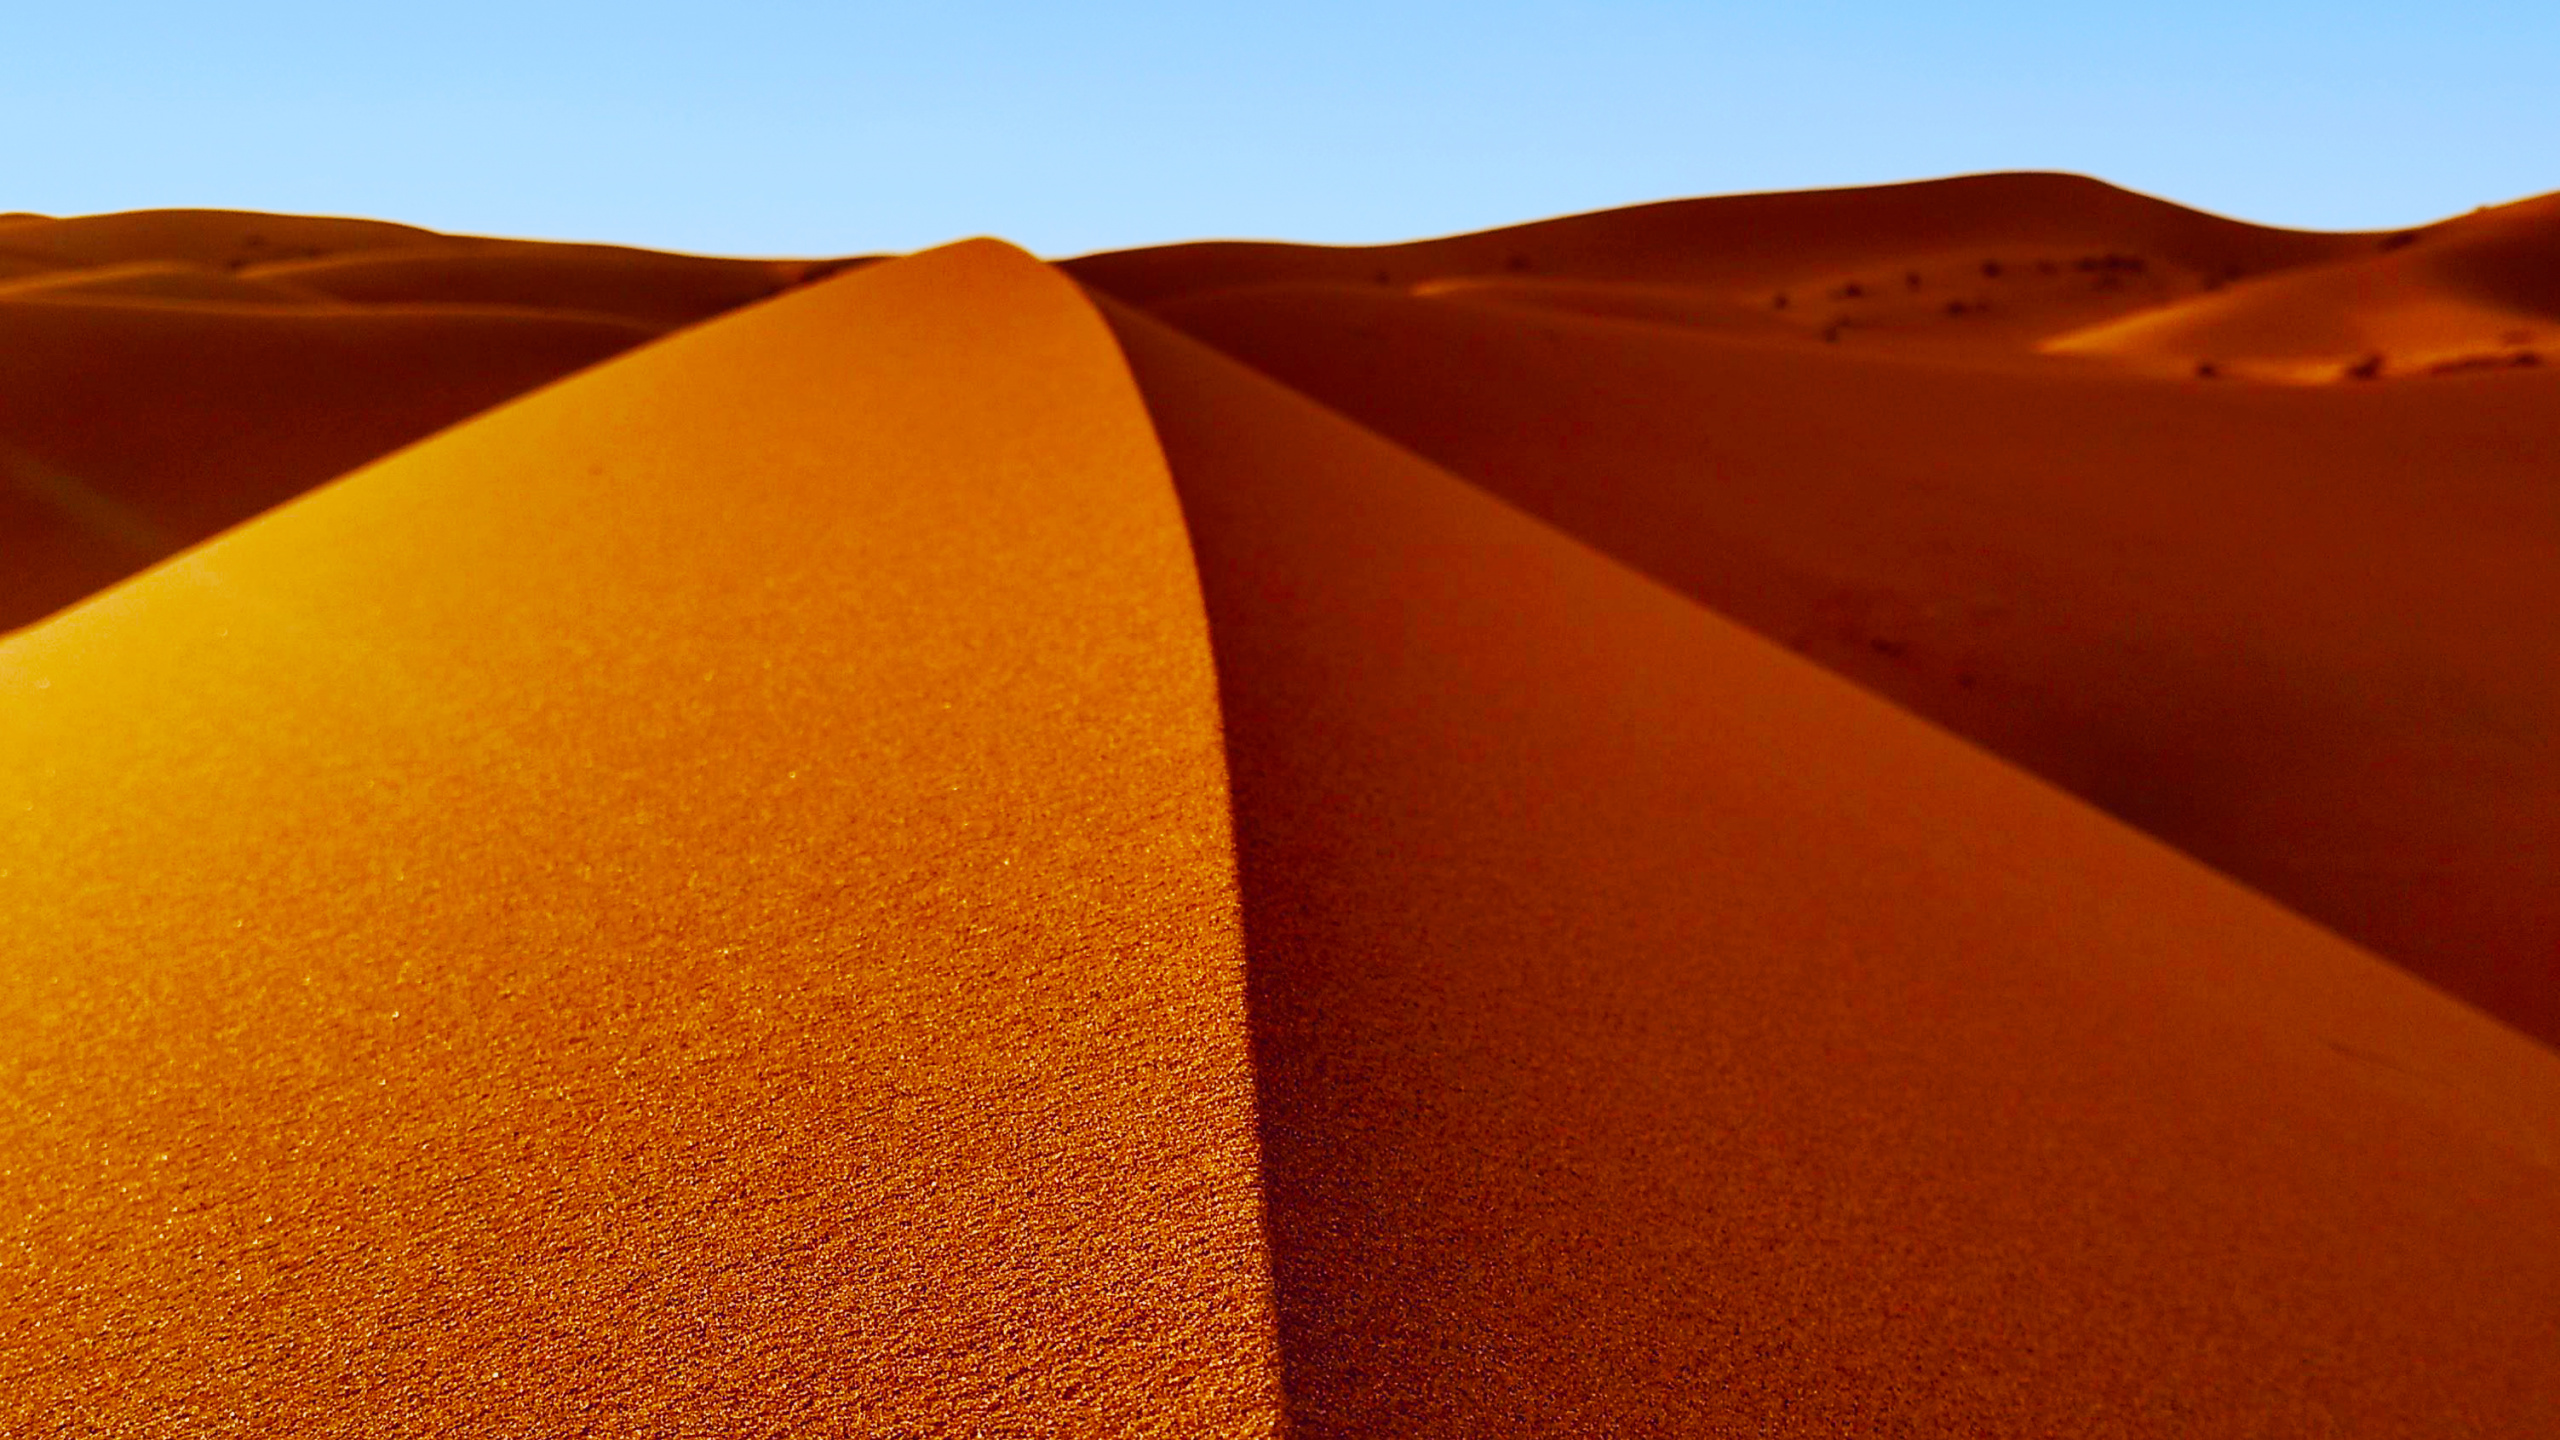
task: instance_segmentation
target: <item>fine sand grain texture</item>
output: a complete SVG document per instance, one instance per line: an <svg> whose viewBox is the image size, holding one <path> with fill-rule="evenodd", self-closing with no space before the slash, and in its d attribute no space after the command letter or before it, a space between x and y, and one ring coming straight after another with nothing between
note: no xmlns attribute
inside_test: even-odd
<svg viewBox="0 0 2560 1440"><path fill-rule="evenodd" d="M1395 246L1194 243L1045 264L991 240L896 259L728 260L223 210L0 219L0 852L0 1435L837 1437L2536 1437L2560 1434L2560 861L2560 204L2548 197L2394 233L2310 234L2246 225L2072 175L2004 174L1856 190L1684 200Z"/></svg>
<svg viewBox="0 0 2560 1440"><path fill-rule="evenodd" d="M1291 1417L1300 1435L2525 1435L2560 1421L2560 1059L2175 854L1797 659L1186 339L1124 310L1117 322L1163 439L1192 531L1221 677L1242 879L1272 1255Z"/></svg>
<svg viewBox="0 0 2560 1440"><path fill-rule="evenodd" d="M1273 1329L1259 1234L1238 922L1213 675L1180 516L1142 406L1106 328L1066 280L1005 246L978 242L843 278L651 348L354 475L0 647L0 1367L0 1430L12 1435L1265 1435L1277 1424Z"/></svg>

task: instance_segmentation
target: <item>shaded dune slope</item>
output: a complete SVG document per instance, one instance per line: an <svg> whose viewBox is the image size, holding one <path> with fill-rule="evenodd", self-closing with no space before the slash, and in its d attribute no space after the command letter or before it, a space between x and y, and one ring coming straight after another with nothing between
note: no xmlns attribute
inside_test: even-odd
<svg viewBox="0 0 2560 1440"><path fill-rule="evenodd" d="M1939 364L1871 347L1798 343L1413 296L1376 287L1303 284L1238 288L1159 303L1153 313L1718 610L2054 781L2550 1041L2560 1033L2560 726L2560 485L2560 371L2510 371L2408 386L2293 388L2163 382L2071 364Z"/></svg>
<svg viewBox="0 0 2560 1440"><path fill-rule="evenodd" d="M1266 1273L1258 1238L1237 914L1211 666L1178 512L1140 402L1104 325L1064 279L1006 247L978 243L844 278L632 356L325 488L0 646L0 1056L8 1076L0 1139L0 1429L13 1434L771 1434L1269 1434L1276 1414Z"/></svg>
<svg viewBox="0 0 2560 1440"><path fill-rule="evenodd" d="M1163 438L1190 525L1219 666L1243 886L1272 1253L1292 1418L1303 1435L2526 1433L2560 1414L2560 1257L2543 1240L2560 1187L2560 1060L2275 907L1705 612L1198 345L1125 311L1117 322Z"/></svg>

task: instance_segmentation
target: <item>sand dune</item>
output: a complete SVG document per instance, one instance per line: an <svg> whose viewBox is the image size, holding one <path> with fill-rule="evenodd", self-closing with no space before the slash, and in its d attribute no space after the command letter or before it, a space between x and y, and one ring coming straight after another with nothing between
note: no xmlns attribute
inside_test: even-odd
<svg viewBox="0 0 2560 1440"><path fill-rule="evenodd" d="M155 210L61 218L34 217L0 232L0 248L67 266L107 265L140 261L181 261L222 268L236 268L255 263L386 248L457 245L464 242L416 227L368 220L211 210Z"/></svg>
<svg viewBox="0 0 2560 1440"><path fill-rule="evenodd" d="M0 575L0 630L21 626L336 475L494 404L674 329L773 295L852 262L722 260L601 246L476 240L367 221L174 210L9 225L4 242L25 258L15 271L0 254L0 532L13 561Z"/></svg>
<svg viewBox="0 0 2560 1440"><path fill-rule="evenodd" d="M2149 276L2192 288L2371 251L2385 237L2281 231L2226 220L2077 176L2029 173L1975 176L1912 185L1688 200L1557 219L1465 236L1369 248L1214 242L1092 256L1067 262L1076 277L1124 300L1147 305L1189 294L1276 281L1327 281L1398 287L1459 277L1547 277L1701 287L1718 296L1770 308L1782 293L1791 311L1825 314L1835 301L1846 316L1910 288L1909 276L1919 271L1928 306L1943 314L1945 301L2059 280L2065 293L2094 292L2101 308L2125 308L2133 296L2119 264L2116 285L2098 285L2106 257L2143 259Z"/></svg>
<svg viewBox="0 0 2560 1440"><path fill-rule="evenodd" d="M259 304L312 304L330 298L318 291L235 271L185 262L137 261L106 265L48 269L0 282L0 302L53 298L88 300L123 299Z"/></svg>
<svg viewBox="0 0 2560 1440"><path fill-rule="evenodd" d="M2052 780L2544 1038L2560 1033L2560 748L2560 672L2544 660L2560 637L2560 371L2505 372L2383 392L2162 383L2024 355L1953 362L1871 344L1822 345L1711 327L1615 323L1359 286L1244 287L1159 303L1154 313L1692 596Z"/></svg>
<svg viewBox="0 0 2560 1440"><path fill-rule="evenodd" d="M58 290L25 297L0 292L0 521L12 563L0 571L0 626L25 624L344 471L535 386L652 338L660 331L621 319L490 308L308 307L268 303L144 302Z"/></svg>
<svg viewBox="0 0 2560 1440"><path fill-rule="evenodd" d="M363 303L446 303L495 304L600 313L666 327L690 323L778 292L804 278L807 263L723 260L593 245L504 244L494 242L457 253L450 248L374 251L250 267L249 275Z"/></svg>
<svg viewBox="0 0 2560 1440"><path fill-rule="evenodd" d="M1219 242L1090 256L1066 264L1083 281L1129 302L1158 307L1245 288L1313 284L1827 344L1942 360L2035 360L2041 345L2258 278L2377 255L2397 236L2280 231L2223 219L2075 176L2030 173L1980 176L1870 189L1710 198L1586 215L1413 244L1358 248Z"/></svg>
<svg viewBox="0 0 2560 1440"><path fill-rule="evenodd" d="M1393 247L1194 244L1045 265L989 241L878 263L733 261L213 211L0 222L1 578L0 648L0 1350L0 1429L13 1433L826 1435L2534 1435L2560 1427L2560 750L2560 418L2550 366L2416 370L2444 336L2553 313L2548 201L2390 235L2272 232L2064 175L2001 175L1880 189L1678 202ZM2298 385L2286 364L2390 333L2394 383ZM2266 363L2194 373L2201 343Z"/></svg>
<svg viewBox="0 0 2560 1440"><path fill-rule="evenodd" d="M1210 660L1176 506L1138 398L1099 319L1061 278L1016 253L979 245L848 278L631 357L331 486L0 648L9 955L0 1002L13 1103L0 1119L5 1254L47 1259L0 1269L0 1427L19 1435L166 1423L253 1434L724 1433L1269 1434L1270 1322L1256 1228L1239 940Z"/></svg>
<svg viewBox="0 0 2560 1440"><path fill-rule="evenodd" d="M2128 1434L2312 1432L2352 1409L2375 1433L2419 1433L2458 1411L2489 1433L2526 1430L2558 1400L2545 1320L2560 1304L2560 1254L2545 1243L2560 1176L2560 1060L2218 878L1716 618L1197 345L1131 317L1120 325L1184 497L1220 672L1235 803L1283 1363L1293 1418L1314 1435L1854 1434ZM2493 1373L2518 1399L2500 1415L2473 1388Z"/></svg>
<svg viewBox="0 0 2560 1440"><path fill-rule="evenodd" d="M2560 197L2545 197L2391 237L2397 243L2380 254L2295 271L2054 338L2044 347L2053 353L2105 358L2153 370L2317 383L2539 365L2560 352Z"/></svg>

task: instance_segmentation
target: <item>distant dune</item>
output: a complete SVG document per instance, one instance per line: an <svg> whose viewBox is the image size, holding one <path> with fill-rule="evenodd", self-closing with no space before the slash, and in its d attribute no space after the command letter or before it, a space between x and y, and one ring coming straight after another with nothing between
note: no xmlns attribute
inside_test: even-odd
<svg viewBox="0 0 2560 1440"><path fill-rule="evenodd" d="M990 240L890 260L733 261L223 211L0 221L0 784L0 1430L10 1434L2536 1436L2560 1419L2560 366L2560 211L2545 199L2388 235L2275 232L2063 175L1998 175L1869 190L1682 201L1393 247L1194 244L1044 263Z"/></svg>
<svg viewBox="0 0 2560 1440"><path fill-rule="evenodd" d="M367 221L179 211L14 222L0 229L0 529L14 552L0 579L0 628L23 625L341 473L507 399L674 329L776 293L840 263L723 260L603 247L470 239Z"/></svg>
<svg viewBox="0 0 2560 1440"><path fill-rule="evenodd" d="M2560 339L2560 197L2546 197L2388 237L2380 253L2310 267L2111 321L2048 341L2046 350L2158 367L2310 382L2541 364Z"/></svg>

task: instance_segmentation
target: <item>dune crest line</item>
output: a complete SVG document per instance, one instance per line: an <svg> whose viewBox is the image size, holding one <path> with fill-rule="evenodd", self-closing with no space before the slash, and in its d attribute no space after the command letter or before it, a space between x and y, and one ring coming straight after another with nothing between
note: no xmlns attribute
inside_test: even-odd
<svg viewBox="0 0 2560 1440"><path fill-rule="evenodd" d="M2067 174L1997 174L1861 189L1680 200L1389 246L1191 243L1044 263L991 239L900 258L730 259L219 210L0 220L0 1427L5 1433L1002 1436L2517 1436L2560 1429L2560 576L2560 212L2552 196L2393 233L2274 231Z"/></svg>
<svg viewBox="0 0 2560 1440"><path fill-rule="evenodd" d="M197 1433L913 1433L1272 1434L1277 1415L1226 798L1199 594L1159 451L1110 335L1071 283L1011 248L981 241L841 278L637 353L345 478L0 646L0 1034L10 1103L0 1124L0 1429L30 1436L184 1420Z"/></svg>

